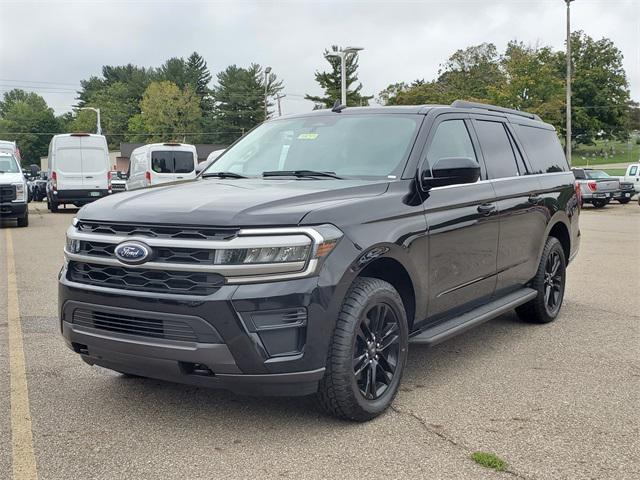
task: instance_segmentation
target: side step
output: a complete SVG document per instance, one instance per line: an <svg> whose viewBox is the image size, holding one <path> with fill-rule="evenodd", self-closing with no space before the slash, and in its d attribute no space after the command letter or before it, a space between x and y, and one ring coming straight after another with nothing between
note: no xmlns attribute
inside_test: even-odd
<svg viewBox="0 0 640 480"><path fill-rule="evenodd" d="M432 346L442 342L471 328L492 319L517 307L531 300L536 297L537 293L534 289L528 288L523 288L452 319L437 324L430 327L418 334L410 338L410 343L415 343L426 344Z"/></svg>

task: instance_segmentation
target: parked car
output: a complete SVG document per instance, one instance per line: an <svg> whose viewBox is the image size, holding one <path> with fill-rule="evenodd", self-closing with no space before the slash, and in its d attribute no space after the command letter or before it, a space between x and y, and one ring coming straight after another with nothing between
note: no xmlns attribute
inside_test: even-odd
<svg viewBox="0 0 640 480"><path fill-rule="evenodd" d="M38 176L33 182L33 195L35 201L41 201L47 197L46 190L48 179L48 171L40 171Z"/></svg>
<svg viewBox="0 0 640 480"><path fill-rule="evenodd" d="M405 369L410 340L431 346L514 308L524 320L544 324L557 319L563 300L567 265L579 250L579 208L575 181L553 128L532 114L458 100L450 106L338 108L269 120L233 145L195 181L105 198L82 209L67 232L65 262L59 278L60 321L63 339L86 362L124 373L254 394L287 395L317 394L322 406L335 416L364 422L382 413L393 401Z"/></svg>
<svg viewBox="0 0 640 480"><path fill-rule="evenodd" d="M613 199L617 200L620 204L626 204L630 202L635 193L634 187L634 183L621 181L619 183L619 190L614 194Z"/></svg>
<svg viewBox="0 0 640 480"><path fill-rule="evenodd" d="M633 184L636 193L640 193L640 162L628 165L624 176L619 178L621 182L628 182Z"/></svg>
<svg viewBox="0 0 640 480"><path fill-rule="evenodd" d="M29 223L28 198L29 194L27 181L23 174L18 161L14 154L4 151L0 151L0 220L15 219L19 227L27 227Z"/></svg>
<svg viewBox="0 0 640 480"><path fill-rule="evenodd" d="M198 164L196 168L196 174L198 175L199 174L207 168L223 153L224 153L225 149L221 149L212 152L208 155L206 160Z"/></svg>
<svg viewBox="0 0 640 480"><path fill-rule="evenodd" d="M112 193L117 193L126 191L127 187L127 181L126 174L118 171L111 171L111 187Z"/></svg>
<svg viewBox="0 0 640 480"><path fill-rule="evenodd" d="M608 204L613 199L614 199L620 190L619 179L609 176L605 171L585 168L572 168L576 180L580 185L582 200L583 203L590 203L596 208L602 208Z"/></svg>
<svg viewBox="0 0 640 480"><path fill-rule="evenodd" d="M175 143L156 143L142 146L132 151L130 161L127 184L127 190L133 190L170 182L195 179L196 175L196 166L198 162L196 149L194 145Z"/></svg>
<svg viewBox="0 0 640 480"><path fill-rule="evenodd" d="M81 133L54 135L50 143L48 159L49 171L49 178L47 186L47 199L48 207L51 212L57 212L60 205L72 205L79 207L111 194L111 179L110 164L106 139L103 135Z"/></svg>

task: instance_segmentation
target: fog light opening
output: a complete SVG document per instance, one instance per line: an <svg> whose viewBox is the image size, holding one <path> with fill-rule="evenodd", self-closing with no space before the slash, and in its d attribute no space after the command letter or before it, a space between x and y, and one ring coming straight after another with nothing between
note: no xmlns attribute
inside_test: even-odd
<svg viewBox="0 0 640 480"><path fill-rule="evenodd" d="M188 375L207 376L215 376L214 372L207 366L199 363L181 362L181 367Z"/></svg>

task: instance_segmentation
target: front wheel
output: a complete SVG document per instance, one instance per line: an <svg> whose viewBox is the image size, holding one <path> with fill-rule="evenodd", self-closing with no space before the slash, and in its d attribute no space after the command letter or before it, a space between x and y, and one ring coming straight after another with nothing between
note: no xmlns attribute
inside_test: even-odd
<svg viewBox="0 0 640 480"><path fill-rule="evenodd" d="M629 198L622 198L618 199L618 201L620 204L625 204L629 203L631 199Z"/></svg>
<svg viewBox="0 0 640 480"><path fill-rule="evenodd" d="M530 286L539 293L534 299L516 309L518 316L524 320L534 323L548 323L556 319L562 305L564 295L566 278L566 262L563 248L559 240L554 237L549 237L546 242L537 272Z"/></svg>
<svg viewBox="0 0 640 480"><path fill-rule="evenodd" d="M29 219L28 210L23 217L17 219L17 226L20 227L28 227L29 223Z"/></svg>
<svg viewBox="0 0 640 480"><path fill-rule="evenodd" d="M401 297L392 285L379 279L362 277L356 280L350 288L344 300L336 325L329 350L325 375L319 384L318 399L320 404L327 413L340 418L358 421L368 421L383 413L389 406L397 393L407 358L408 342L408 329L406 313Z"/></svg>
<svg viewBox="0 0 640 480"><path fill-rule="evenodd" d="M605 200L594 200L593 202L593 206L596 208L603 208L609 203Z"/></svg>

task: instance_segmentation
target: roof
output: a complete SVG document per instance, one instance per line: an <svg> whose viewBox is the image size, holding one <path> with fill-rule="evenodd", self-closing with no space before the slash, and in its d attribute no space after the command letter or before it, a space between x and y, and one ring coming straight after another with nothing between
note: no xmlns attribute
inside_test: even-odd
<svg viewBox="0 0 640 480"><path fill-rule="evenodd" d="M226 149L227 145L221 144L195 144L196 149L198 157L198 159L206 159L211 152L222 149ZM145 145L147 145L143 143L121 143L120 146L121 157L130 158L131 152L135 149Z"/></svg>

